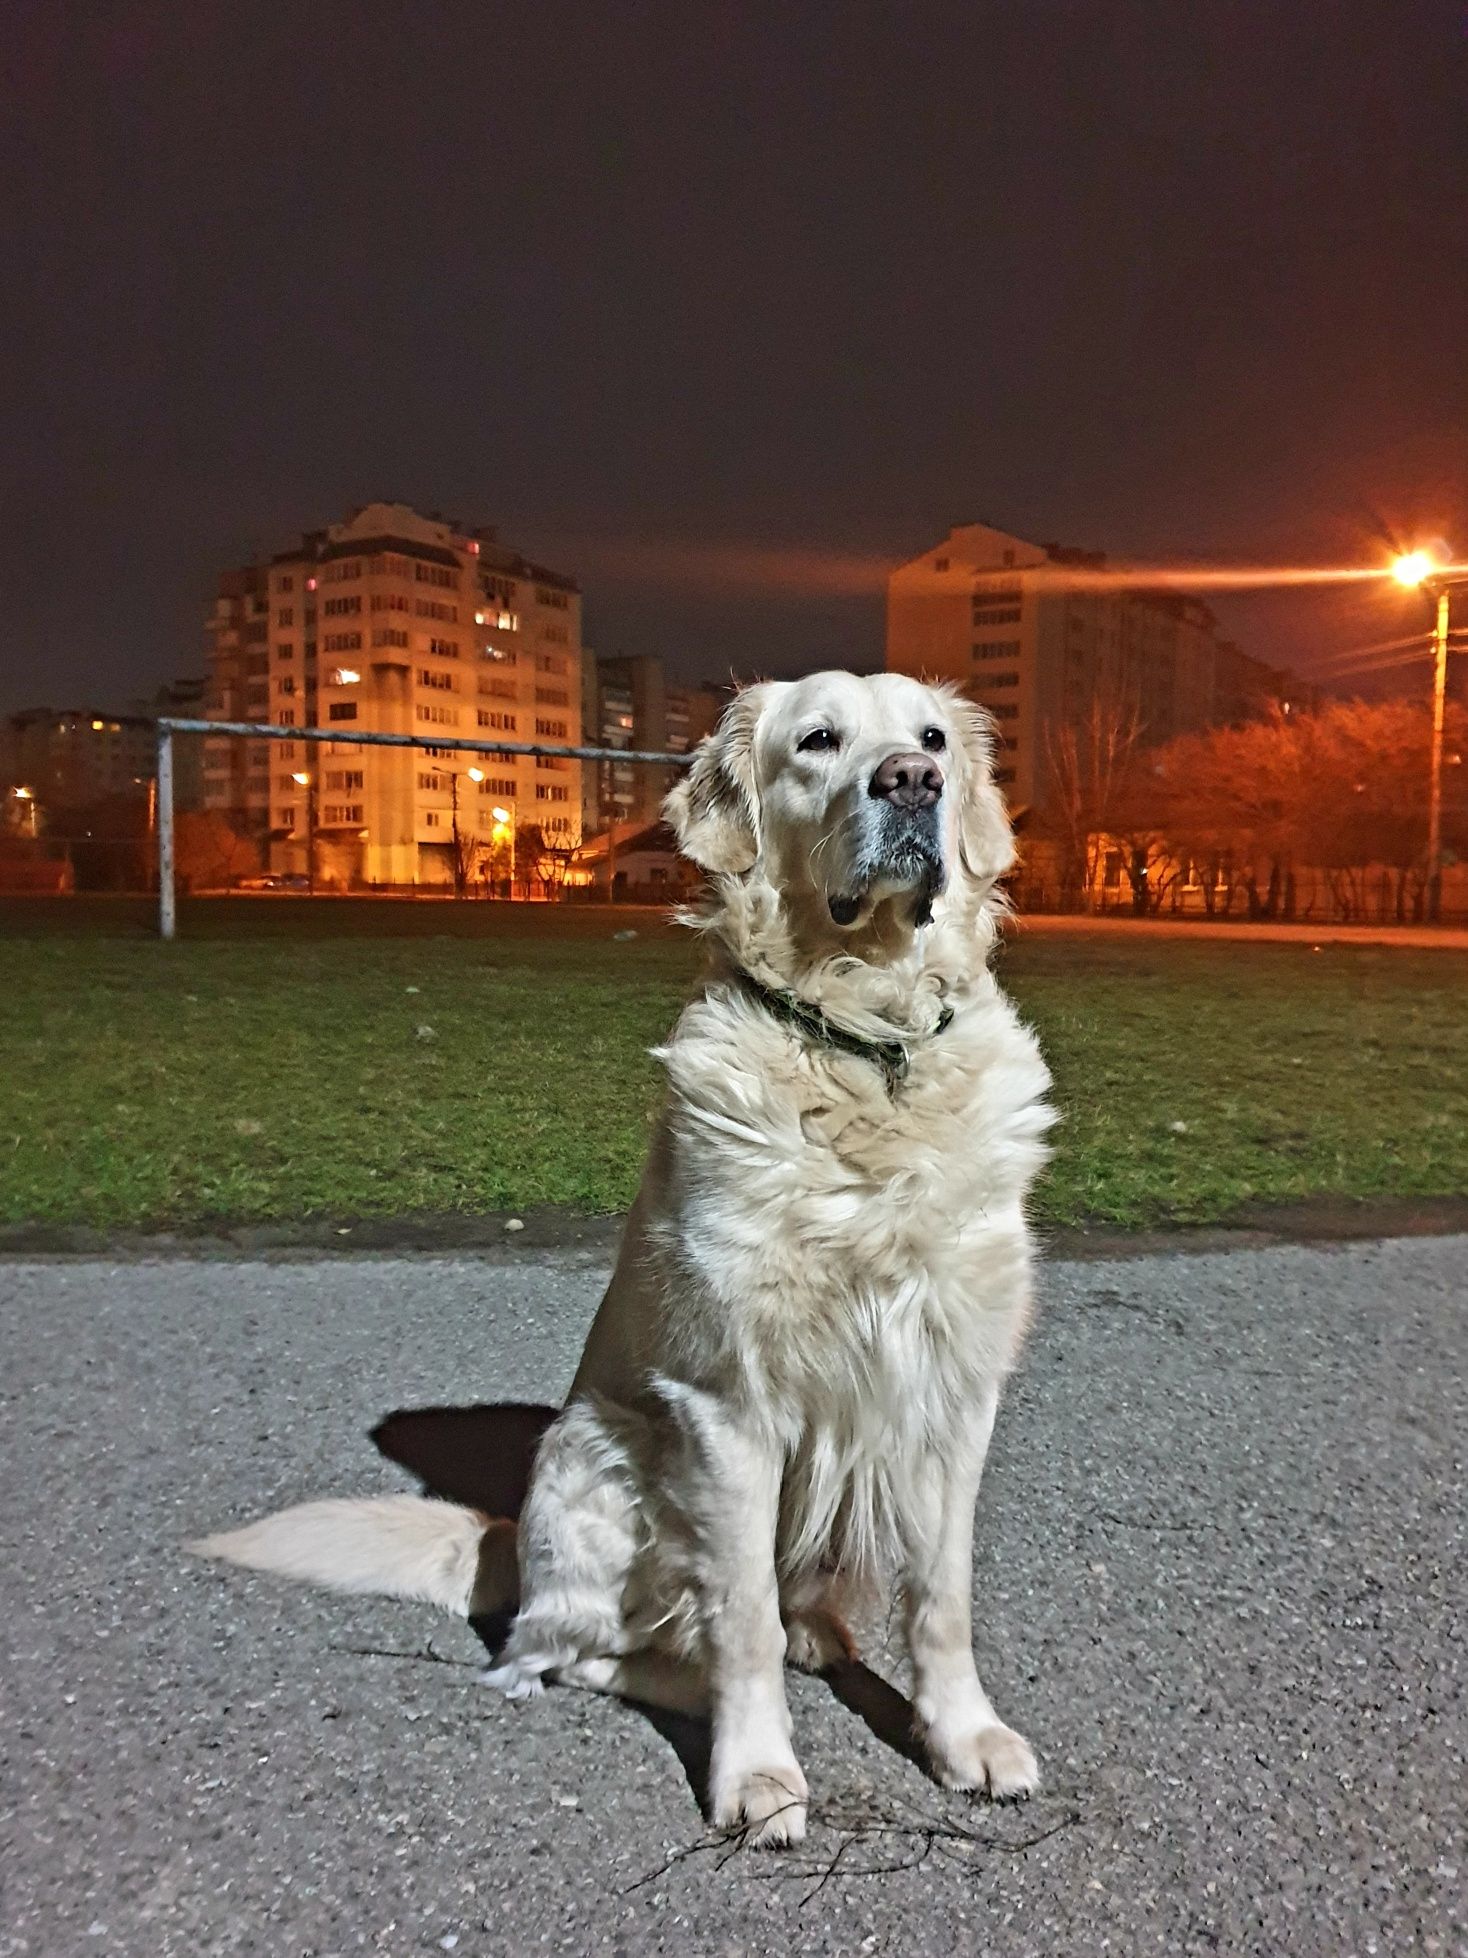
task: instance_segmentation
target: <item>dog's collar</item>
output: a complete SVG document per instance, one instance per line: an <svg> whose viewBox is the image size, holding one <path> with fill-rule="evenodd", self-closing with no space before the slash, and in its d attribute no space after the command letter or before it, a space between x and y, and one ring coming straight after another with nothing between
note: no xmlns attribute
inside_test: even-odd
<svg viewBox="0 0 1468 1958"><path fill-rule="evenodd" d="M821 1008L789 989L771 988L740 967L735 972L740 985L773 1016L799 1031L808 1040L865 1059L881 1070L889 1095L894 1095L909 1073L911 1057L908 1043L898 1039L882 1040L866 1037L832 1020ZM953 1006L944 1005L933 1030L934 1036L943 1032L954 1018Z"/></svg>

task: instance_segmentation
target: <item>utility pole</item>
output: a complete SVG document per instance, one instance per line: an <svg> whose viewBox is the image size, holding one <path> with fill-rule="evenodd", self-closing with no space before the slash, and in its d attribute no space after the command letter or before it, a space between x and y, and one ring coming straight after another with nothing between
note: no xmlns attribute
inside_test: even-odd
<svg viewBox="0 0 1468 1958"><path fill-rule="evenodd" d="M1468 578L1453 573L1461 572L1462 566L1437 566L1432 551L1417 549L1397 557L1391 568L1392 575L1406 588L1420 588L1435 601L1434 660L1429 771L1428 827L1425 860L1424 912L1428 922L1440 923L1442 887L1442 788L1448 657L1450 641L1450 603L1452 591L1468 585Z"/></svg>
<svg viewBox="0 0 1468 1958"><path fill-rule="evenodd" d="M1449 638L1450 586L1445 583L1437 590L1434 641L1434 669L1431 740L1426 878L1426 913L1429 922L1440 923L1442 888L1442 849L1441 834L1444 736Z"/></svg>
<svg viewBox="0 0 1468 1958"><path fill-rule="evenodd" d="M305 791L306 822L305 826L307 894L315 896L315 800L316 770L300 770L293 772L292 780Z"/></svg>

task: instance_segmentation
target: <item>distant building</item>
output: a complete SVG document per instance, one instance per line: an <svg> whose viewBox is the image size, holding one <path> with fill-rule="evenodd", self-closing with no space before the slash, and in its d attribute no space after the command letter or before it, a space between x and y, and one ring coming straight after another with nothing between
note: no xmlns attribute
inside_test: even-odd
<svg viewBox="0 0 1468 1958"><path fill-rule="evenodd" d="M652 655L594 657L588 653L582 666L583 719L588 745L656 752L686 753L711 729L726 698L712 688L668 686L662 660ZM588 836L618 824L643 828L657 823L662 801L677 774L645 763L587 763L583 770L582 832Z"/></svg>
<svg viewBox="0 0 1468 1958"><path fill-rule="evenodd" d="M155 739L150 727L130 723L110 713L80 708L60 709L37 707L8 716L3 750L6 792L19 788L28 790L42 821L47 809L84 807L117 796L146 799L155 770Z"/></svg>
<svg viewBox="0 0 1468 1958"><path fill-rule="evenodd" d="M676 838L668 825L661 822L648 825L628 823L602 829L587 839L577 857L577 868L584 874L594 891L623 901L656 904L669 903L692 894L698 888L699 874L694 865L680 854Z"/></svg>
<svg viewBox="0 0 1468 1958"><path fill-rule="evenodd" d="M954 527L947 540L891 573L888 586L886 663L889 669L956 682L994 717L998 733L997 775L1013 807L1044 805L1054 743L1066 725L1075 726L1092 701L1112 702L1119 714L1136 712L1149 745L1215 724L1220 671L1236 674L1235 688L1245 686L1244 655L1223 645L1212 610L1192 595L1161 588L1105 588L1085 575L1105 569L1101 555L1030 542L980 523Z"/></svg>
<svg viewBox="0 0 1468 1958"><path fill-rule="evenodd" d="M465 526L394 503L371 503L269 559L224 574L209 622L209 718L340 728L342 740L323 743L234 739L206 743L205 803L268 841L272 870L301 872L311 861L324 884L404 886L453 883L456 854L468 876L482 875L485 858L513 832L535 824L552 844L575 845L581 833L580 765L565 758L352 746L351 730L475 739L498 733L518 742L578 745L581 738L581 601L576 583L499 543L492 530Z"/></svg>
<svg viewBox="0 0 1468 1958"><path fill-rule="evenodd" d="M176 679L159 687L144 711L154 715L185 719L203 717L210 684L207 676L200 675Z"/></svg>
<svg viewBox="0 0 1468 1958"><path fill-rule="evenodd" d="M1225 640L1217 647L1213 715L1214 725L1238 726L1265 718L1274 713L1316 712L1321 700L1320 690L1283 668L1274 667L1243 652L1239 647Z"/></svg>
<svg viewBox="0 0 1468 1958"><path fill-rule="evenodd" d="M209 679L203 675L176 679L161 685L150 698L138 700L130 705L128 713L152 719L160 718L199 719L205 716ZM175 811L196 811L204 805L204 743L199 737L181 737L173 743L173 798ZM155 752L150 764L150 774L156 772L155 736L150 729L148 740Z"/></svg>

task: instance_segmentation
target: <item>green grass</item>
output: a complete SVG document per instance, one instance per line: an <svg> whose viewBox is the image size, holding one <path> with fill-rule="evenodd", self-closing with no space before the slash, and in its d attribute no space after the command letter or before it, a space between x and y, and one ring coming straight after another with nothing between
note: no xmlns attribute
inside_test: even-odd
<svg viewBox="0 0 1468 1958"><path fill-rule="evenodd" d="M81 902L0 909L0 1222L151 1227L514 1209L548 1203L595 1211L623 1209L634 1191L660 1078L645 1050L667 1030L697 966L694 943L649 916L478 906L265 902L190 906L176 945L152 942L144 906ZM1002 978L1043 1039L1064 1119L1037 1212L1050 1223L1218 1220L1249 1200L1468 1193L1468 960L1454 952L1227 942L1044 937L1011 945L1002 955Z"/></svg>
<svg viewBox="0 0 1468 1958"><path fill-rule="evenodd" d="M1464 1194L1468 1183L1468 958L1449 951L1206 940L1137 942L1049 938L1015 945L1002 959L1003 980L1042 1039L1064 1118L1039 1212L1056 1223L1104 1221L1125 1225L1216 1221L1248 1202Z"/></svg>

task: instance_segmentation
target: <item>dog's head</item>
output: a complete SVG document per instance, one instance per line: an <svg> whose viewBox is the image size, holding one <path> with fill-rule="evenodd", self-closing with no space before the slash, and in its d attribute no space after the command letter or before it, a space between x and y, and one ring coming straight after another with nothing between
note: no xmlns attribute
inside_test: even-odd
<svg viewBox="0 0 1468 1958"><path fill-rule="evenodd" d="M890 673L861 677L828 671L794 682L763 683L738 694L667 801L666 813L687 856L721 877L761 875L789 902L809 901L842 933L853 931L885 912L906 912L908 922L921 925L956 886L981 901L1013 860L1012 836L1001 797L993 782L988 718L956 692Z"/></svg>

